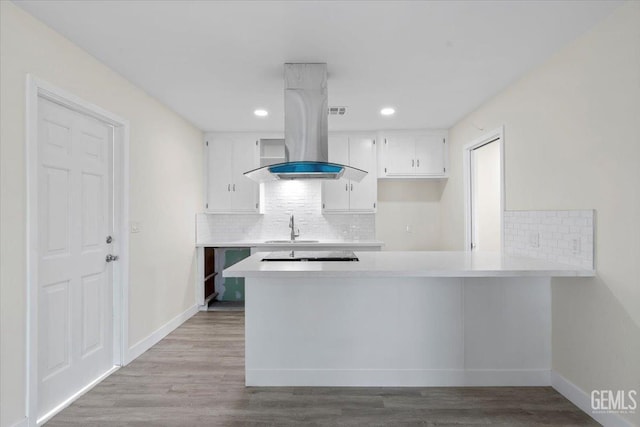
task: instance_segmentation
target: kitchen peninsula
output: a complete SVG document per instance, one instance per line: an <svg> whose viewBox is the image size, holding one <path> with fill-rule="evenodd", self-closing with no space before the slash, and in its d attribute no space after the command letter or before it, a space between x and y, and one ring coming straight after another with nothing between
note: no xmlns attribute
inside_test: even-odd
<svg viewBox="0 0 640 427"><path fill-rule="evenodd" d="M551 358L551 277L589 277L595 274L594 270L530 258L509 256L498 253L444 252L356 252L357 262L262 262L267 253L260 252L223 271L226 277L245 277L246 386L541 386L550 384Z"/></svg>

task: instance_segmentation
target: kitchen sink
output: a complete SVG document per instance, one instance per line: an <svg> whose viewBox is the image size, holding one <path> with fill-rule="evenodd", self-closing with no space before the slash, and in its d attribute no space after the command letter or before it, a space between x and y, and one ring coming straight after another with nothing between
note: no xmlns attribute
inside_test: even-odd
<svg viewBox="0 0 640 427"><path fill-rule="evenodd" d="M290 244L309 243L317 243L320 241L316 240L269 240L264 242L268 244L271 243L285 243Z"/></svg>

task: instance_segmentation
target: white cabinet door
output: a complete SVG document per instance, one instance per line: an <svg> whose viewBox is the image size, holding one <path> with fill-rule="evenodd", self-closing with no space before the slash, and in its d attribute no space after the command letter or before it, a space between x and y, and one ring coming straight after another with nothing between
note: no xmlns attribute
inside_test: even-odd
<svg viewBox="0 0 640 427"><path fill-rule="evenodd" d="M234 212L257 212L259 200L259 184L245 177L243 173L255 169L259 166L259 147L254 138L249 136L240 138L233 139L233 144L231 160L232 168L231 193L231 207Z"/></svg>
<svg viewBox="0 0 640 427"><path fill-rule="evenodd" d="M436 135L418 135L415 140L416 166L414 172L417 175L443 175L445 172L445 159L444 140L442 136Z"/></svg>
<svg viewBox="0 0 640 427"><path fill-rule="evenodd" d="M386 174L390 176L397 175L413 175L415 168L415 140L414 136L408 135L385 137L384 144L384 158Z"/></svg>
<svg viewBox="0 0 640 427"><path fill-rule="evenodd" d="M376 206L377 192L376 159L377 159L375 142L374 138L363 136L354 136L349 138L349 154L350 166L364 170L368 172L361 182L350 181L350 198L349 207L351 211L374 211Z"/></svg>
<svg viewBox="0 0 640 427"><path fill-rule="evenodd" d="M422 178L445 178L447 165L447 146L446 141L447 133L443 130L435 130L431 131L409 131L385 133L380 152L381 157L378 177L391 179Z"/></svg>
<svg viewBox="0 0 640 427"><path fill-rule="evenodd" d="M324 211L349 211L349 181L344 179L337 180L327 180L323 181L323 190L322 194ZM330 162L346 165L349 165L349 138L345 135L330 135L328 141L328 157Z"/></svg>
<svg viewBox="0 0 640 427"><path fill-rule="evenodd" d="M221 212L234 213L258 212L259 192L259 184L245 177L244 172L257 168L259 164L259 148L254 137L250 135L227 136L217 135L208 139L207 153L208 157L207 184L207 212Z"/></svg>
<svg viewBox="0 0 640 427"><path fill-rule="evenodd" d="M232 165L232 153L233 141L225 138L208 139L208 150L207 193L206 210L211 212L222 211L231 211L231 205Z"/></svg>

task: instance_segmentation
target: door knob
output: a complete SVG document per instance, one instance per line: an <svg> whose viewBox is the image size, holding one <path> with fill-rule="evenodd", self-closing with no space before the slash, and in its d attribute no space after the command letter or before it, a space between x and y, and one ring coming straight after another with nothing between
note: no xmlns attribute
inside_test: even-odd
<svg viewBox="0 0 640 427"><path fill-rule="evenodd" d="M105 259L106 263L107 262L117 261L119 258L119 256L110 254L108 254Z"/></svg>

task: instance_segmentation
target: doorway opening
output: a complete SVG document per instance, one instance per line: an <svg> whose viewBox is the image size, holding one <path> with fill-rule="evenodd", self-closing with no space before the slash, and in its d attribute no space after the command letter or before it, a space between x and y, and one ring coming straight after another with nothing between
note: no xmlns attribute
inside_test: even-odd
<svg viewBox="0 0 640 427"><path fill-rule="evenodd" d="M502 127L475 140L464 147L464 151L465 207L465 250L476 251L501 251L503 246L503 215L505 203L504 188L504 132Z"/></svg>
<svg viewBox="0 0 640 427"><path fill-rule="evenodd" d="M27 418L30 426L41 425L127 362L128 320L128 147L129 125L127 121L33 76L27 76L27 108L26 125L27 167Z"/></svg>

